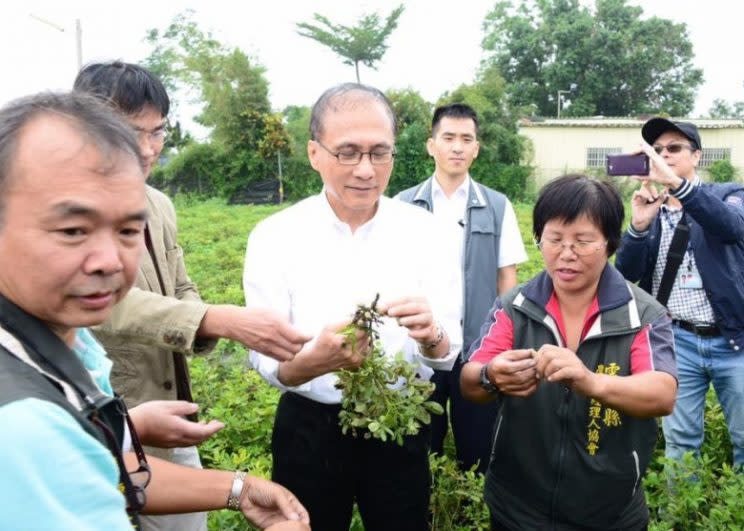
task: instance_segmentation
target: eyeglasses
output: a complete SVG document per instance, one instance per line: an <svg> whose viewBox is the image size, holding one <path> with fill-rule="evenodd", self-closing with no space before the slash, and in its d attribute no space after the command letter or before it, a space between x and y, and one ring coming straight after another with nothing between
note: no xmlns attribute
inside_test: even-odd
<svg viewBox="0 0 744 531"><path fill-rule="evenodd" d="M162 144L164 143L168 133L167 125L165 123L153 130L147 130L134 126L133 128L137 135L139 142L146 141L155 144Z"/></svg>
<svg viewBox="0 0 744 531"><path fill-rule="evenodd" d="M684 149L688 149L694 152L695 148L689 144L679 143L670 143L666 145L655 144L653 147L654 151L658 154L661 154L665 148L670 154L676 154L680 152Z"/></svg>
<svg viewBox="0 0 744 531"><path fill-rule="evenodd" d="M376 165L382 165L391 163L396 153L394 149L386 148L382 148L372 151L365 152L354 149L345 149L337 152L333 152L319 141L315 139L315 142L331 155L335 157L340 165L356 165L360 163L364 155L368 155L371 164Z"/></svg>
<svg viewBox="0 0 744 531"><path fill-rule="evenodd" d="M587 241L565 242L561 240L548 239L544 239L535 243L543 252L550 253L562 253L565 248L569 248L574 253L579 256L587 256L595 253L607 245L607 241L599 242L593 241L591 242Z"/></svg>

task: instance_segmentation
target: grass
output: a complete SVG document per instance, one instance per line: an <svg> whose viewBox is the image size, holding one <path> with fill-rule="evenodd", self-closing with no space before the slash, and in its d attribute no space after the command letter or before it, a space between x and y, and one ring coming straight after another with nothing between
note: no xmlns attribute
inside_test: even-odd
<svg viewBox="0 0 744 531"><path fill-rule="evenodd" d="M226 422L227 427L199 448L205 466L223 469L246 469L265 477L270 475L271 462L270 441L273 418L279 394L245 365L246 350L242 346L223 340L212 355L190 360L195 398L201 404L204 418L218 418ZM670 490L664 473L663 442L659 443L656 456L644 482L652 515L650 529L657 531L673 529L744 529L744 506L740 502L744 492L744 475L731 470L731 448L722 413L713 393L709 393L706 417L706 437L701 460L689 460L679 474L700 479ZM243 304L242 269L247 236L258 222L285 206L230 206L220 199L198 202L180 198L175 202L179 217L180 241L185 253L187 268L205 300L212 303ZM459 473L450 456L432 460L434 483L431 504L435 531L470 531L489 528L482 498L482 477ZM542 270L542 262L531 233L531 204L515 204L515 211L529 260L518 266L518 281L524 282ZM209 516L209 530L231 531L249 529L240 515L226 511L214 511ZM352 525L352 531L363 530L357 515Z"/></svg>

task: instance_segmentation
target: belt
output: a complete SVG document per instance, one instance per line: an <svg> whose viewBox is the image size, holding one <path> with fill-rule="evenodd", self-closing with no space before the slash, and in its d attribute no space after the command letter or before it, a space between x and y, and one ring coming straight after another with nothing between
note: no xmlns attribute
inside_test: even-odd
<svg viewBox="0 0 744 531"><path fill-rule="evenodd" d="M723 335L717 325L697 325L691 322L682 320L673 320L673 324L698 336L703 337L715 337Z"/></svg>

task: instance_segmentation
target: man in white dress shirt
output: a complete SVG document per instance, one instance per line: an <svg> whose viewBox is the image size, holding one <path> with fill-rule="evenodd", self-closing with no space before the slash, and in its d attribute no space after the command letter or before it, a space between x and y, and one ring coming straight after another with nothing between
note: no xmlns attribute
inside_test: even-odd
<svg viewBox="0 0 744 531"><path fill-rule="evenodd" d="M462 364L466 361L469 347L480 339L480 327L486 320L496 297L508 291L518 283L516 265L527 259L513 206L506 196L473 180L468 172L479 151L477 113L470 107L460 102L438 107L433 113L431 137L427 140L427 150L435 162L434 175L420 184L401 192L397 198L430 211L441 220L458 230L458 246L464 285L463 298L463 353L450 371L437 371L432 379L436 385L434 399L449 410L458 463L466 471L477 465L477 471L486 473L490 455L492 438L490 434L496 419L499 402L477 404L462 398L459 382ZM441 454L448 426L446 414L433 419L431 450Z"/></svg>
<svg viewBox="0 0 744 531"><path fill-rule="evenodd" d="M358 84L344 84L327 90L312 108L308 154L312 167L321 175L324 191L264 220L251 232L246 253L244 288L248 307L268 307L286 316L296 328L315 337L292 361L281 362L252 351L251 363L268 382L284 391L277 410L272 443L274 480L292 489L310 513L314 528L325 531L348 530L355 500L367 531L426 530L431 477L428 464L429 427L399 445L342 434L338 420L342 392L335 388L335 370L359 367L364 357L345 343L340 331L348 324L358 302L369 304L379 292L381 310L387 315L378 331L387 356L402 351L410 362L420 364L419 374L428 379L435 369L450 369L461 347L460 313L461 283L455 237L444 236L434 217L421 209L382 196L391 175L395 150L395 117L388 100L378 89Z"/></svg>

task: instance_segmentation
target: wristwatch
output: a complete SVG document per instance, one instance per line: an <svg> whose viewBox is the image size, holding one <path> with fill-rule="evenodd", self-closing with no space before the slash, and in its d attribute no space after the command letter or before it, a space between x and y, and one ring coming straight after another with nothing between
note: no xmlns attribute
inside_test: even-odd
<svg viewBox="0 0 744 531"><path fill-rule="evenodd" d="M487 392L492 394L498 392L497 386L493 384L488 375L488 364L484 364L481 369L480 372L479 384L481 388Z"/></svg>

